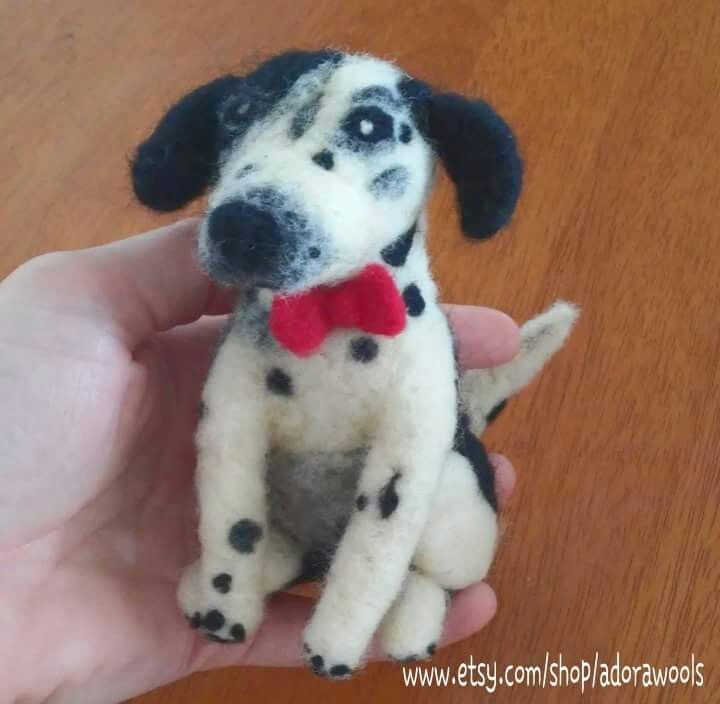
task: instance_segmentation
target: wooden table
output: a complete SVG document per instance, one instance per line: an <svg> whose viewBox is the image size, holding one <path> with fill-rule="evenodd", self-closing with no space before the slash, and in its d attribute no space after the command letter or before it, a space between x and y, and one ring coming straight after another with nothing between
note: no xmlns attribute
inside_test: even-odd
<svg viewBox="0 0 720 704"><path fill-rule="evenodd" d="M599 655L611 661L618 650L623 663L682 664L694 656L704 662L705 688L595 690L589 701L712 702L720 685L720 546L720 292L720 7L716 0L519 0L377 1L287 0L190 2L149 0L123 2L6 0L0 8L0 159L3 235L0 244L0 274L40 252L103 243L172 219L153 215L134 203L128 184L126 157L168 104L191 86L287 47L333 46L378 54L439 85L489 98L516 129L527 165L526 188L513 226L492 242L478 245L459 238L451 188L443 178L432 204L431 248L444 300L497 306L523 321L559 296L582 304L583 316L570 342L538 382L513 403L487 436L490 446L506 453L518 467L519 487L506 513L503 545L489 580L500 595L497 617L483 632L436 655L435 664L454 666L470 659L508 664L543 663L546 651L570 664ZM134 703L364 701L466 702L484 699L481 691L468 688L405 689L398 666L374 665L350 683L328 684L303 671L233 669L200 675L136 699ZM579 702L577 689L499 688L493 702Z"/></svg>

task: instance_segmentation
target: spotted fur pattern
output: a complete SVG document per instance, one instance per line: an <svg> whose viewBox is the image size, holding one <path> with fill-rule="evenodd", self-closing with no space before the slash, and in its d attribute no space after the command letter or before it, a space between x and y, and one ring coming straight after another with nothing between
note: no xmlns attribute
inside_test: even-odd
<svg viewBox="0 0 720 704"><path fill-rule="evenodd" d="M179 602L191 625L217 642L236 643L250 638L262 620L265 596L299 579L326 574L323 592L303 636L306 663L320 676L345 679L359 667L372 635L379 630L384 649L395 660L409 661L432 655L441 634L449 592L483 579L490 565L498 536L494 484L487 457L460 408L473 415L498 394L491 380L476 384L482 399L470 392L459 399L453 344L428 265L424 209L439 152L458 188L464 226L471 236L485 236L505 224L519 194L521 169L511 131L486 104L456 96L436 96L427 85L408 77L392 64L367 56L326 52L292 52L276 57L245 77L225 77L191 93L174 106L137 153L133 166L134 189L143 202L158 209L177 207L212 185L199 239L199 258L214 281L244 290L217 354L203 393L197 436L200 557L184 573L178 588ZM355 330L333 330L317 354L301 359L276 343L267 325L272 297L342 281L373 263L387 267L405 303L408 324L394 337L374 336ZM541 350L533 358L534 371L546 361ZM469 152L450 142L466 138ZM464 137L455 128L468 116Z"/></svg>

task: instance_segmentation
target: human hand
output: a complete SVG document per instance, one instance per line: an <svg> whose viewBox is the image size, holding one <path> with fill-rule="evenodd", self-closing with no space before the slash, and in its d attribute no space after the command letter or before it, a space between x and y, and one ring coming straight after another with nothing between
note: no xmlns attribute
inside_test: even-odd
<svg viewBox="0 0 720 704"><path fill-rule="evenodd" d="M200 670L236 664L289 666L302 664L301 631L311 612L312 600L294 593L272 597L264 624L249 642L230 646L211 643L189 628L176 604L175 591L180 571L197 553L193 484L194 453L193 438L197 405L219 331L232 304L228 291L216 288L201 272L195 260L196 219L183 222L104 247L43 256L21 267L0 284L0 414L3 490L0 496L0 658L6 673L0 682L1 701L110 702L122 700ZM465 367L494 366L513 358L518 348L518 327L503 314L488 309L450 306L448 310L460 347L461 361ZM455 596L442 643L463 639L485 625L495 613L495 595L488 585L478 583ZM500 499L508 499L514 484L514 472L507 459L493 455Z"/></svg>

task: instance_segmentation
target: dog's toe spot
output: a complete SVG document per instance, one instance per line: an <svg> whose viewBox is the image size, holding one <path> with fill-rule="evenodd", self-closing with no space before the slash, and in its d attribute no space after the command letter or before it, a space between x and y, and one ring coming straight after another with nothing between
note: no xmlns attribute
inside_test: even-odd
<svg viewBox="0 0 720 704"><path fill-rule="evenodd" d="M225 618L221 612L217 610L211 610L206 614L202 624L205 629L212 632L221 629L225 623Z"/></svg>
<svg viewBox="0 0 720 704"><path fill-rule="evenodd" d="M319 675L324 675L324 658L320 655L313 655L310 659L310 664L314 672Z"/></svg>
<svg viewBox="0 0 720 704"><path fill-rule="evenodd" d="M330 676L334 678L344 678L350 676L352 672L351 668L346 665L342 664L338 664L331 667L329 671Z"/></svg>
<svg viewBox="0 0 720 704"><path fill-rule="evenodd" d="M243 642L246 637L246 632L244 626L239 623L235 623L230 630L230 634L233 640L237 642Z"/></svg>
<svg viewBox="0 0 720 704"><path fill-rule="evenodd" d="M432 642L427 648L427 654L431 656L435 654L437 647L436 643Z"/></svg>

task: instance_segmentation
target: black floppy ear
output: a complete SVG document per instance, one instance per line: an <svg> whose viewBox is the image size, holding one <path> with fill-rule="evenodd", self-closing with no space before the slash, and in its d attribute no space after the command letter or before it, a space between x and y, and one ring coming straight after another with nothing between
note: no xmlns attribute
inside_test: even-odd
<svg viewBox="0 0 720 704"><path fill-rule="evenodd" d="M224 76L194 90L170 108L148 139L139 145L132 160L131 173L134 190L137 197L144 205L159 211L170 211L180 208L203 193L210 183L217 167L220 145L219 133L220 107L231 92L241 81L237 76Z"/></svg>
<svg viewBox="0 0 720 704"><path fill-rule="evenodd" d="M456 188L462 228L469 237L483 239L492 236L510 220L521 191L523 170L514 135L504 120L485 102L466 98L455 93L431 94L426 101L427 133Z"/></svg>

